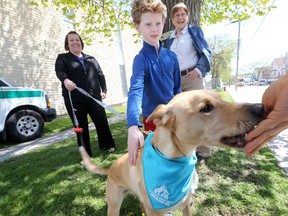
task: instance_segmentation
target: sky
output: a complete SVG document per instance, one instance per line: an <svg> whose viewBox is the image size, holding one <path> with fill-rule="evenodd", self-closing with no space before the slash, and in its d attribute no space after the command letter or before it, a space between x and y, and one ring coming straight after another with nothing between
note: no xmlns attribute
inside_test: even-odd
<svg viewBox="0 0 288 216"><path fill-rule="evenodd" d="M240 33L239 66L239 73L244 73L248 65L254 65L259 64L267 66L271 65L273 59L281 57L288 53L288 4L288 0L271 0L270 5L274 4L278 8L270 10L266 16L254 16L247 20L241 22L240 27ZM238 23L229 24L229 22L224 22L219 24L210 26L204 29L203 30L206 38L212 37L215 34L225 34L231 39L237 41L238 37ZM231 66L236 71L236 56L231 62Z"/></svg>

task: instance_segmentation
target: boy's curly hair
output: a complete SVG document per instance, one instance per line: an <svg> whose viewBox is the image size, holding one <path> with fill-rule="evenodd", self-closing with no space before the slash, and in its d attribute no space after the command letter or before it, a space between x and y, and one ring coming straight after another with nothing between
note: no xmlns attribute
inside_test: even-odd
<svg viewBox="0 0 288 216"><path fill-rule="evenodd" d="M163 19L164 22L167 16L167 9L166 7L161 0L134 0L132 4L132 7L131 14L134 24L140 24L141 20L141 16L142 14L147 12L158 13L162 15Z"/></svg>

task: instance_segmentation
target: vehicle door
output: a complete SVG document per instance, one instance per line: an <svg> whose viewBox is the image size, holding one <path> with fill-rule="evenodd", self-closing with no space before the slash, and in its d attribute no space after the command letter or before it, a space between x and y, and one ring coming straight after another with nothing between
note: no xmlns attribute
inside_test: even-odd
<svg viewBox="0 0 288 216"><path fill-rule="evenodd" d="M6 83L2 82L2 80L0 80L0 132L3 131L5 125L6 111L5 99L3 93L3 87L4 89L6 85L7 87Z"/></svg>

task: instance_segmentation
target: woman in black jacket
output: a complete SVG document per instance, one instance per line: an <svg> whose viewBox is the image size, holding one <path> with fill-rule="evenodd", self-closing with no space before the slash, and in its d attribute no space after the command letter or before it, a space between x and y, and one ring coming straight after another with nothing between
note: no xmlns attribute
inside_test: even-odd
<svg viewBox="0 0 288 216"><path fill-rule="evenodd" d="M65 48L68 52L67 53L59 54L56 60L55 67L56 74L62 85L62 95L64 98L65 106L74 126L76 126L73 119L73 115L68 93L70 90L72 102L79 125L83 130L82 134L84 147L90 156L92 156L87 114L90 116L95 125L98 137L99 149L106 149L110 152L115 151L115 144L109 128L106 114L104 108L102 107L92 99L84 95L74 88L77 86L83 89L96 99L102 101L106 96L107 89L106 84L105 77L98 62L94 57L84 54L82 51L84 47L83 41L78 33L74 31L70 31L65 38ZM78 146L81 145L80 134L77 133Z"/></svg>

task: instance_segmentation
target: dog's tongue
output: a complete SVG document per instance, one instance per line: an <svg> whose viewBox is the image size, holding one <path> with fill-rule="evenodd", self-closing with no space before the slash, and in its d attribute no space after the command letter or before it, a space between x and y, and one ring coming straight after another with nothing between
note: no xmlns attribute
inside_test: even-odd
<svg viewBox="0 0 288 216"><path fill-rule="evenodd" d="M225 144L233 146L237 148L242 148L246 145L245 134L240 134L242 135L239 135L231 137L226 137L222 139L222 142Z"/></svg>

